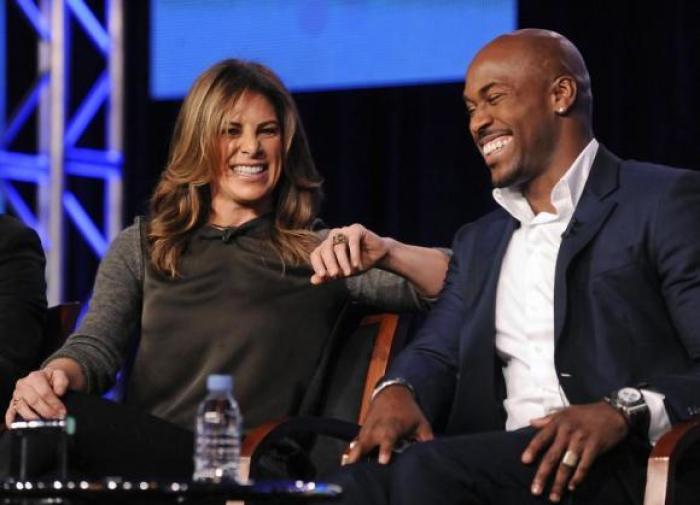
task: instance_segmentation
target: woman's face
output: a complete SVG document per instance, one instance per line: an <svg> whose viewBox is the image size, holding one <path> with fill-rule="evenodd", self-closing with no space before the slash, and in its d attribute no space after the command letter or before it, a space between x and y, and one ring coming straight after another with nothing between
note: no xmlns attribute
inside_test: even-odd
<svg viewBox="0 0 700 505"><path fill-rule="evenodd" d="M226 115L219 143L221 158L217 176L212 183L212 223L225 226L237 225L268 212L273 209L273 191L280 177L282 169L283 147L281 127L273 106L265 96L255 92L244 92Z"/></svg>

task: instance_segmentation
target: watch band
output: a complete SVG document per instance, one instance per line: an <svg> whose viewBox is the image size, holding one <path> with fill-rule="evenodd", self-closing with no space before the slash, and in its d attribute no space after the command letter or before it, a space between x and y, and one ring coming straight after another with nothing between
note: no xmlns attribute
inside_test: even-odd
<svg viewBox="0 0 700 505"><path fill-rule="evenodd" d="M648 433L650 422L650 412L643 395L640 389L628 387L614 391L608 396L604 397L604 401L621 413L625 419L631 432L646 439L648 437Z"/></svg>
<svg viewBox="0 0 700 505"><path fill-rule="evenodd" d="M394 378L390 378L384 379L379 381L372 392L370 399L371 402L380 392L389 387L396 385L400 385L408 389L415 399L415 391L413 387L407 380L400 377L396 377Z"/></svg>

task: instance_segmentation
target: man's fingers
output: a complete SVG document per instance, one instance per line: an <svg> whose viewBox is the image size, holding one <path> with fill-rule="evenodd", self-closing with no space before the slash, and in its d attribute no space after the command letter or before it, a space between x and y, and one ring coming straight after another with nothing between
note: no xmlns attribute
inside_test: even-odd
<svg viewBox="0 0 700 505"><path fill-rule="evenodd" d="M417 428L415 436L416 440L422 442L432 440L434 436L433 432L429 423L421 423Z"/></svg>
<svg viewBox="0 0 700 505"><path fill-rule="evenodd" d="M540 429L547 425L552 420L552 416L548 415L540 418L536 418L531 420L530 423L533 427Z"/></svg>
<svg viewBox="0 0 700 505"><path fill-rule="evenodd" d="M395 442L396 441L386 440L381 442L379 446L379 450L378 461L379 464L388 464L390 461L392 456L392 452L394 448Z"/></svg>
<svg viewBox="0 0 700 505"><path fill-rule="evenodd" d="M570 438L568 445L561 459L550 491L549 498L551 502L559 502L563 495L564 491L568 486L570 479L580 462L581 454L583 450L583 442L580 436L575 436Z"/></svg>
<svg viewBox="0 0 700 505"><path fill-rule="evenodd" d="M346 450L343 454L341 460L341 465L344 465L354 463L361 457L362 453L361 447L358 439L351 441Z"/></svg>
<svg viewBox="0 0 700 505"><path fill-rule="evenodd" d="M531 490L533 494L538 495L542 493L546 483L553 470L558 467L565 450L568 446L569 438L563 429L559 428L556 433L556 437L547 450L541 460L531 486Z"/></svg>
<svg viewBox="0 0 700 505"><path fill-rule="evenodd" d="M549 495L549 500L556 503L560 501L567 483L572 474L574 469L566 465L560 464L556 472L555 476Z"/></svg>
<svg viewBox="0 0 700 505"><path fill-rule="evenodd" d="M542 449L550 444L556 433L556 429L552 426L545 426L535 435L521 455L521 461L526 464L534 462L537 456L542 450Z"/></svg>
<svg viewBox="0 0 700 505"><path fill-rule="evenodd" d="M342 457L341 462L342 465L354 463L358 461L361 457L369 452L373 449L378 446L378 442L374 438L371 433L365 433L361 431L357 439L351 441Z"/></svg>
<svg viewBox="0 0 700 505"><path fill-rule="evenodd" d="M577 466L574 474L569 483L568 489L573 492L577 486L581 484L587 475L590 468L596 458L598 453L595 444L589 442L583 449L580 460Z"/></svg>

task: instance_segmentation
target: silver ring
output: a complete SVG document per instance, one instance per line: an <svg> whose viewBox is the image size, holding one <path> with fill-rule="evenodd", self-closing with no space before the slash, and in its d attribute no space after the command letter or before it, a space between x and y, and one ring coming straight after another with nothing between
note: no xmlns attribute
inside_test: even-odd
<svg viewBox="0 0 700 505"><path fill-rule="evenodd" d="M562 465L573 469L578 465L580 457L574 452L570 450L567 450L564 455L561 461Z"/></svg>

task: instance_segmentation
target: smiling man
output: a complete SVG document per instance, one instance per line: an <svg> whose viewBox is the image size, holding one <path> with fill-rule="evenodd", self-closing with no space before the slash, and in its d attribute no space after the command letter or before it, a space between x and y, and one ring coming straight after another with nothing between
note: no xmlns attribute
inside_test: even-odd
<svg viewBox="0 0 700 505"><path fill-rule="evenodd" d="M447 504L524 504L573 499L579 504L640 504L649 447L673 424L700 411L700 206L700 174L617 158L595 140L591 121L592 97L588 71L574 44L555 32L523 30L499 37L483 48L468 68L464 92L470 132L491 173L495 199L502 208L457 231L447 282L434 309L414 342L397 357L386 377L378 384L365 424L343 459L349 465L336 478L344 487L346 503ZM370 461L356 462L369 453Z"/></svg>

